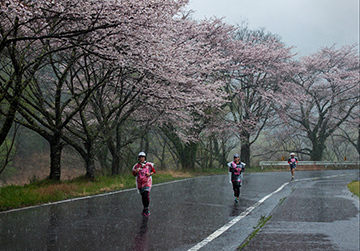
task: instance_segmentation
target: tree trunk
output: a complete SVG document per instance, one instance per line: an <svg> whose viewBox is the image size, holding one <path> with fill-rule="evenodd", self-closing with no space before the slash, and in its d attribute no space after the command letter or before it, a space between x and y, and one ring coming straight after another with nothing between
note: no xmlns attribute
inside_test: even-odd
<svg viewBox="0 0 360 251"><path fill-rule="evenodd" d="M94 157L93 144L91 140L89 141L91 142L86 143L87 154L85 158L84 157L85 162L85 166L86 172L85 177L92 181L96 180L95 179L95 168Z"/></svg>
<svg viewBox="0 0 360 251"><path fill-rule="evenodd" d="M17 106L18 105L11 104L5 120L4 121L0 130L0 146L5 142L6 138L10 131L12 127L16 112Z"/></svg>
<svg viewBox="0 0 360 251"><path fill-rule="evenodd" d="M313 143L312 152L310 154L310 160L313 161L321 161L322 159L323 153L325 149L325 145L324 142L320 142L316 141L317 142L311 142Z"/></svg>
<svg viewBox="0 0 360 251"><path fill-rule="evenodd" d="M49 143L50 143L50 172L49 179L51 180L55 180L59 181L61 177L61 155L63 147L63 145L61 142L60 134L56 133L52 138Z"/></svg>
<svg viewBox="0 0 360 251"><path fill-rule="evenodd" d="M180 161L183 169L194 169L195 167L196 156L197 148L198 145L196 143L192 142L188 143L185 143L185 144L181 153L180 154Z"/></svg>
<svg viewBox="0 0 360 251"><path fill-rule="evenodd" d="M149 134L147 132L143 135L142 135L140 143L140 147L139 151L144 151L147 155L149 151Z"/></svg>
<svg viewBox="0 0 360 251"><path fill-rule="evenodd" d="M111 169L110 168L108 161L107 163L108 153L108 148L104 146L97 152L96 156L97 154L97 159L98 159L102 169L107 170L107 171Z"/></svg>
<svg viewBox="0 0 360 251"><path fill-rule="evenodd" d="M120 173L120 157L118 152L116 152L112 154L112 175L115 175Z"/></svg>
<svg viewBox="0 0 360 251"><path fill-rule="evenodd" d="M226 167L227 169L227 164L228 160L227 162L228 151L226 149L226 142L222 140L221 145L221 154L220 167L223 168L221 167Z"/></svg>
<svg viewBox="0 0 360 251"><path fill-rule="evenodd" d="M161 164L160 166L160 170L165 170L166 168L165 161L164 163L165 159L166 145L164 142L164 145L162 147L161 159L160 160Z"/></svg>
<svg viewBox="0 0 360 251"><path fill-rule="evenodd" d="M90 157L86 159L85 164L86 172L85 177L92 181L96 180L95 179L95 169L94 158L92 157Z"/></svg>
<svg viewBox="0 0 360 251"><path fill-rule="evenodd" d="M226 145L224 141L222 139L218 140L218 139L215 135L211 140L213 141L213 145L214 145L213 151L210 152L211 155L214 155L215 159L216 160L218 161L220 165L219 167L227 166L227 158Z"/></svg>
<svg viewBox="0 0 360 251"><path fill-rule="evenodd" d="M172 142L176 150L177 155L179 156L179 160L182 168L187 169L194 169L195 165L197 149L198 144L193 142L191 142L183 144L179 137L174 133L173 132L173 128L171 125L170 128L163 127L162 130L167 138Z"/></svg>
<svg viewBox="0 0 360 251"><path fill-rule="evenodd" d="M6 138L9 133L11 129L17 112L20 99L22 93L24 88L24 86L22 86L22 73L18 72L17 73L16 81L15 83L15 87L11 89L13 91L13 95L10 100L8 109L4 123L2 120L2 126L0 129L0 146L5 142Z"/></svg>
<svg viewBox="0 0 360 251"><path fill-rule="evenodd" d="M251 152L250 147L250 134L247 132L243 132L241 136L242 137L241 142L241 151L240 155L241 161L245 163L249 168L250 166L250 156Z"/></svg>
<svg viewBox="0 0 360 251"><path fill-rule="evenodd" d="M112 156L112 162L111 171L112 175L116 175L120 173L121 170L120 165L120 152L121 138L121 134L120 125L118 124L116 128L116 135L115 139L111 138L110 137L107 141L107 145L110 152ZM110 134L110 130L108 130L107 133Z"/></svg>

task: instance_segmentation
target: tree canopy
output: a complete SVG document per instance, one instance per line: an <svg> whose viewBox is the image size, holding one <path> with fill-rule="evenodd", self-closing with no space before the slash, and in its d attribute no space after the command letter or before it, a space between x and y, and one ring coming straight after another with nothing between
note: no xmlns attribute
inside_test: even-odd
<svg viewBox="0 0 360 251"><path fill-rule="evenodd" d="M338 129L345 130L345 139L354 140L346 132L345 124L357 119L352 115L359 105L359 60L354 46L323 48L313 55L297 60L279 36L260 30L255 31L229 25L216 18L196 21L183 11L188 1L182 0L103 0L57 1L8 0L0 2L0 145L9 144L10 133L15 123L36 132L48 142L50 147L50 179L59 180L61 176L61 155L64 146L71 146L83 159L87 178L95 178L95 161L105 168L111 165L111 174L118 174L125 164L126 155L138 149L143 150L143 142L138 148L133 145L146 141L145 148L164 151L159 156L173 156L182 168L194 168L205 163L209 166L224 164L229 153L240 145L242 159L250 165L251 159L251 147L261 136L264 129L269 130L268 122L286 121L281 127L290 133L295 130L300 134L305 147L293 149L307 154L313 159L321 159L326 141ZM155 139L161 140L155 148L148 140Z"/></svg>

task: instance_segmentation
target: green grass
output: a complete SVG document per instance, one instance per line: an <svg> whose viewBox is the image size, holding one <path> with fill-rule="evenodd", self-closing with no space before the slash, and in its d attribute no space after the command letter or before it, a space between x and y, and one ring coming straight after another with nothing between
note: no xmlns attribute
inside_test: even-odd
<svg viewBox="0 0 360 251"><path fill-rule="evenodd" d="M254 231L253 231L242 245L237 248L237 250L240 250L247 246L251 240L252 239L255 237L260 230L272 217L272 216L267 217L263 216L262 215L259 221L257 226L255 228L254 226Z"/></svg>
<svg viewBox="0 0 360 251"><path fill-rule="evenodd" d="M279 200L279 205L280 205L284 202L287 197L284 197Z"/></svg>
<svg viewBox="0 0 360 251"><path fill-rule="evenodd" d="M360 194L360 181L353 181L351 182L347 185L347 186L351 192L359 197L360 197L359 192Z"/></svg>

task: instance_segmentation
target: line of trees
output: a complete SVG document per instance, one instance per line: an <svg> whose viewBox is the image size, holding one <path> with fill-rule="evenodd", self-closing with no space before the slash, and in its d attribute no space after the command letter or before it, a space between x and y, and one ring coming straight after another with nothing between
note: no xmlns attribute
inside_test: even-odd
<svg viewBox="0 0 360 251"><path fill-rule="evenodd" d="M61 180L61 157L64 146L69 146L82 157L87 178L95 179L95 162L117 174L126 166L126 157L141 149L153 154L159 161L164 169L167 165L166 158L173 158L175 167L192 169L199 166L211 167L224 165L229 154L240 145L242 160L250 164L252 155L251 149L265 132L274 136L274 143L285 135L293 141L301 140L304 144L281 145L279 149L306 154L313 160L322 160L327 140L337 134L359 150L359 129L354 131L353 123L360 125L359 115L359 57L355 46L323 48L316 54L297 60L291 52L291 48L284 45L279 37L263 30L252 31L244 27L231 26L218 19L195 21L184 10L187 0L125 1L71 0L49 1L42 0L36 1L0 1L0 136L1 172L9 162L17 126L25 127L38 134L48 142L50 151L50 180Z"/></svg>

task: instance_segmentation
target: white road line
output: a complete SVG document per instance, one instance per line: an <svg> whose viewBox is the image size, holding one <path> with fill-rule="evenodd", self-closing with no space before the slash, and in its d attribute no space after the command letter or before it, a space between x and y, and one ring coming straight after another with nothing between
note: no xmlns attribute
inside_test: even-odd
<svg viewBox="0 0 360 251"><path fill-rule="evenodd" d="M232 226L238 222L246 216L257 207L270 197L275 194L282 190L285 186L289 184L289 182L286 182L275 191L269 194L261 199L256 203L252 206L248 208L238 216L233 219L217 230L210 235L202 241L188 250L189 251L194 251L198 250L222 234L226 231Z"/></svg>
<svg viewBox="0 0 360 251"><path fill-rule="evenodd" d="M222 234L226 231L232 226L238 222L246 216L257 207L270 197L275 194L282 190L285 186L289 184L289 182L286 182L275 191L264 197L252 206L248 208L238 216L230 221L210 235L202 241L188 250L189 251L194 251L198 250ZM337 177L345 176L348 174L342 174L338 175L336 175L321 177L313 178L309 178L297 179L293 181L303 181L312 180L325 179Z"/></svg>
<svg viewBox="0 0 360 251"><path fill-rule="evenodd" d="M101 194L85 196L83 197L78 197L59 201L46 203L44 204L20 208L12 209L6 211L0 212L0 215L18 211L37 208L47 206L54 205L71 202L98 197L101 197L131 191L136 190L136 188L128 188L130 189L119 190ZM155 184L154 183L153 187L157 186L161 186L169 184L174 183L185 181L193 179L197 179L195 178L187 178L183 179L177 180L172 181ZM324 177L321 178L330 178L342 176L346 176L348 174L344 174L342 175L336 175ZM300 179L303 180L315 180L319 178L306 178L304 179ZM294 180L297 181L301 181L298 179ZM211 176L206 176L209 177Z"/></svg>

